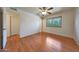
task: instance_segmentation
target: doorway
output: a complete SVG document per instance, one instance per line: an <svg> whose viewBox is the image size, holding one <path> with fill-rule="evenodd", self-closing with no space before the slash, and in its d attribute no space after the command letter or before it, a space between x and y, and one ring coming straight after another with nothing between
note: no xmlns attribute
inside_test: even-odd
<svg viewBox="0 0 79 59"><path fill-rule="evenodd" d="M16 34L19 34L19 24L20 26L19 21L19 17L17 13L12 11L8 11L7 14L7 20L6 18L7 22L7 35L8 37L12 36Z"/></svg>

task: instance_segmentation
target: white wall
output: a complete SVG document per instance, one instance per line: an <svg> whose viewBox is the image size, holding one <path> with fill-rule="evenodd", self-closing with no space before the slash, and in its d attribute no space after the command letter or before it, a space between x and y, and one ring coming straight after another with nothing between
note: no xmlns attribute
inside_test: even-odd
<svg viewBox="0 0 79 59"><path fill-rule="evenodd" d="M44 26L42 27L44 27L44 31L47 32L55 34L64 36L74 38L74 16L75 18L74 13L75 15L74 11L75 13L74 9L70 10L69 10L58 13L48 17L42 22L44 22ZM46 27L46 19L49 18L53 17L57 17L58 16L62 16L62 27L61 28L53 27Z"/></svg>
<svg viewBox="0 0 79 59"><path fill-rule="evenodd" d="M79 46L79 8L76 8L75 19L75 30L76 34L75 32L76 36L76 41Z"/></svg>
<svg viewBox="0 0 79 59"><path fill-rule="evenodd" d="M40 30L40 21L41 19L36 15L23 11L20 10L19 12L20 14L20 36L23 37L33 34L38 33Z"/></svg>
<svg viewBox="0 0 79 59"><path fill-rule="evenodd" d="M5 48L7 40L7 33L6 22L6 8L3 8L3 28L6 30L3 30L3 48Z"/></svg>

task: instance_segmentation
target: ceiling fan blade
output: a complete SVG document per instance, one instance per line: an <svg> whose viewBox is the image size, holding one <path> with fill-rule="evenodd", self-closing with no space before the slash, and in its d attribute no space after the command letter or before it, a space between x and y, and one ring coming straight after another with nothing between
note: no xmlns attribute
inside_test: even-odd
<svg viewBox="0 0 79 59"><path fill-rule="evenodd" d="M43 7L43 10L46 10L46 7Z"/></svg>
<svg viewBox="0 0 79 59"><path fill-rule="evenodd" d="M39 9L42 10L41 6Z"/></svg>
<svg viewBox="0 0 79 59"><path fill-rule="evenodd" d="M39 7L39 12L42 12L43 10L43 8L41 7Z"/></svg>
<svg viewBox="0 0 79 59"><path fill-rule="evenodd" d="M47 12L49 14L53 14L51 12Z"/></svg>
<svg viewBox="0 0 79 59"><path fill-rule="evenodd" d="M48 10L52 10L53 8L54 7L50 7L49 9L48 7Z"/></svg>

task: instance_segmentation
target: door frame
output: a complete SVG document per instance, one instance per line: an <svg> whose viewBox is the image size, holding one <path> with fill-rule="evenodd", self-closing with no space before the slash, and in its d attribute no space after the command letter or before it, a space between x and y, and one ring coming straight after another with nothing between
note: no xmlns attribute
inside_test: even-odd
<svg viewBox="0 0 79 59"><path fill-rule="evenodd" d="M1 27L1 48L0 49L3 49L3 29L4 31L3 26L3 9L1 7L0 9L1 13L0 11L1 15L1 25L0 23Z"/></svg>

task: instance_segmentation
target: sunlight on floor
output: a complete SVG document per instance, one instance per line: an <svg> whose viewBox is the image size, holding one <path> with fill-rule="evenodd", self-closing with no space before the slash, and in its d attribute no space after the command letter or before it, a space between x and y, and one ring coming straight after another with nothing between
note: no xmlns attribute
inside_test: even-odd
<svg viewBox="0 0 79 59"><path fill-rule="evenodd" d="M62 46L60 42L53 38L48 37L47 36L46 41L47 46L49 46L53 48L56 48L57 50L61 50Z"/></svg>

